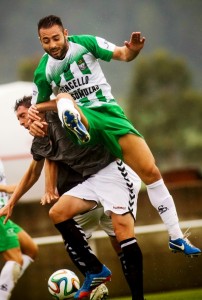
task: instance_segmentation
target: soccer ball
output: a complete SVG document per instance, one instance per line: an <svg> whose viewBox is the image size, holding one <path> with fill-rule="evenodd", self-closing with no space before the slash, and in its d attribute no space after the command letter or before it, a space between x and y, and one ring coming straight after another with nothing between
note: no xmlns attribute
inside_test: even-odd
<svg viewBox="0 0 202 300"><path fill-rule="evenodd" d="M67 269L60 269L55 272L49 277L48 282L48 289L53 298L59 300L71 299L79 288L80 288L80 283L79 279L76 274L72 271Z"/></svg>

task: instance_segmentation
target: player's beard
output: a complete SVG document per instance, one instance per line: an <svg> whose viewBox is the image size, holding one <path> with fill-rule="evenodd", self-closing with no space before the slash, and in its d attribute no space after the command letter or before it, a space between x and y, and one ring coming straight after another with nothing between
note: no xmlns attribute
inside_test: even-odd
<svg viewBox="0 0 202 300"><path fill-rule="evenodd" d="M64 43L62 47L62 48L57 49L61 51L58 51L58 54L54 54L53 49L50 50L48 54L50 55L55 59L61 60L64 59L65 56L68 50L68 44L66 39L64 36Z"/></svg>

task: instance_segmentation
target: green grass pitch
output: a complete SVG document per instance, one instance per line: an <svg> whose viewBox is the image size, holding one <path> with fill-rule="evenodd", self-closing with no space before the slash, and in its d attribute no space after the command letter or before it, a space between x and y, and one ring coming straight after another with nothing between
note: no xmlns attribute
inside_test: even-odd
<svg viewBox="0 0 202 300"><path fill-rule="evenodd" d="M202 300L202 289L195 289L191 290L175 291L162 293L152 294L146 294L145 296L145 300L172 300ZM123 297L119 298L109 298L109 300L129 300L132 298L130 297Z"/></svg>

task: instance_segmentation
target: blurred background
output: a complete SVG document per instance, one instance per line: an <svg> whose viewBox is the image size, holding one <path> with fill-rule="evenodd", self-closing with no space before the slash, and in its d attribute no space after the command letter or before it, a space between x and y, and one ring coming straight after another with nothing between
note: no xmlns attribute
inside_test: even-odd
<svg viewBox="0 0 202 300"><path fill-rule="evenodd" d="M66 1L60 0L47 0L41 1L19 0L16 7L12 1L0 0L1 7L0 14L1 37L0 58L1 65L0 84L5 84L16 81L32 81L34 70L43 52L37 36L37 23L39 19L49 14L55 14L61 17L65 27L69 30L69 34L90 34L103 37L118 45L123 45L124 41L129 39L132 31L140 31L146 39L145 46L138 58L132 62L128 63L113 61L109 63L101 62L105 74L112 87L112 92L138 130L144 135L156 158L159 166L163 169L188 165L200 167L202 159L201 154L202 147L201 130L202 92L201 80L202 74L202 42L201 38L202 30L202 20L201 16L202 2L198 0L189 1L185 0L128 0L124 1L118 0L114 1L110 0L95 1L89 0L70 0ZM5 105L8 100L1 97L0 101Z"/></svg>
<svg viewBox="0 0 202 300"><path fill-rule="evenodd" d="M158 165L168 181L172 181L172 189L176 189L180 196L179 214L182 219L186 211L185 202L188 194L190 203L190 213L193 207L194 214L186 215L187 220L202 219L199 201L202 189L201 182L202 158L202 139L201 135L202 123L201 119L202 111L202 87L201 83L202 73L202 20L201 16L202 6L202 0L124 0L53 0L24 0L12 1L0 0L0 38L1 42L0 53L0 120L1 136L0 156L3 160L5 166L8 183L13 183L18 181L24 173L31 160L29 152L31 143L31 138L28 133L18 125L13 109L15 100L22 96L31 94L33 73L43 52L38 39L37 24L40 18L50 14L55 14L60 16L70 35L81 34L91 34L105 38L119 46L123 45L124 41L129 40L132 31L140 31L146 39L144 48L136 59L129 63L113 61L109 63L100 62L107 79L111 85L113 94L137 129L143 134L155 157ZM35 237L53 234L49 227L48 216L46 225L36 227L35 221L38 214L39 205L35 203L43 193L43 174L38 183L23 199L26 204L23 209L16 209L25 213L16 212L16 220L30 230ZM148 292L170 288L184 288L183 284L174 284L171 278L175 275L171 272L167 282L171 281L169 286L156 285L159 277L163 278L161 269L158 274L158 258L153 252L153 258L149 257L146 263L146 268L153 267L153 271L149 270L146 274L156 271L156 279L152 276L155 282L151 283L151 277L147 279L146 286ZM181 259L178 269L186 279L185 287L189 288L190 277L186 278L190 265L183 272L183 264L187 263ZM44 272L48 273L45 264L40 265L49 250L49 246L41 246L42 259L37 263L44 268ZM164 269L178 262L163 255L162 263L167 262ZM158 247L162 237L154 233L149 236ZM150 251L147 234L147 243L144 248L145 256L154 250L154 246ZM191 272L201 271L202 264L200 258L197 269L196 262ZM197 244L198 238L201 244L201 227L194 234ZM140 210L141 226L147 217ZM27 212L33 214L33 218L28 220L23 216ZM55 266L52 259L52 271L62 262L57 260ZM167 237L165 233L163 249L167 250ZM161 221L152 217L151 222L157 223ZM200 286L202 282L198 282L190 286ZM43 283L48 279L46 274ZM32 211L32 205L37 206Z"/></svg>

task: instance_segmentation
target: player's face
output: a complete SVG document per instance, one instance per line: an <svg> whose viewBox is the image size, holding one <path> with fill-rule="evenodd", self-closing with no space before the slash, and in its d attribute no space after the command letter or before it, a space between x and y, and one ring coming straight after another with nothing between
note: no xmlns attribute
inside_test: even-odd
<svg viewBox="0 0 202 300"><path fill-rule="evenodd" d="M19 106L16 112L16 115L19 122L21 126L22 126L26 129L30 128L29 127L28 114L28 108L25 108L27 107L20 105L22 106Z"/></svg>
<svg viewBox="0 0 202 300"><path fill-rule="evenodd" d="M41 28L39 32L39 36L41 44L44 50L51 56L56 59L60 60L64 58L68 50L68 44L67 39L68 33L66 29L63 30L60 26L56 25L55 25L50 28Z"/></svg>

